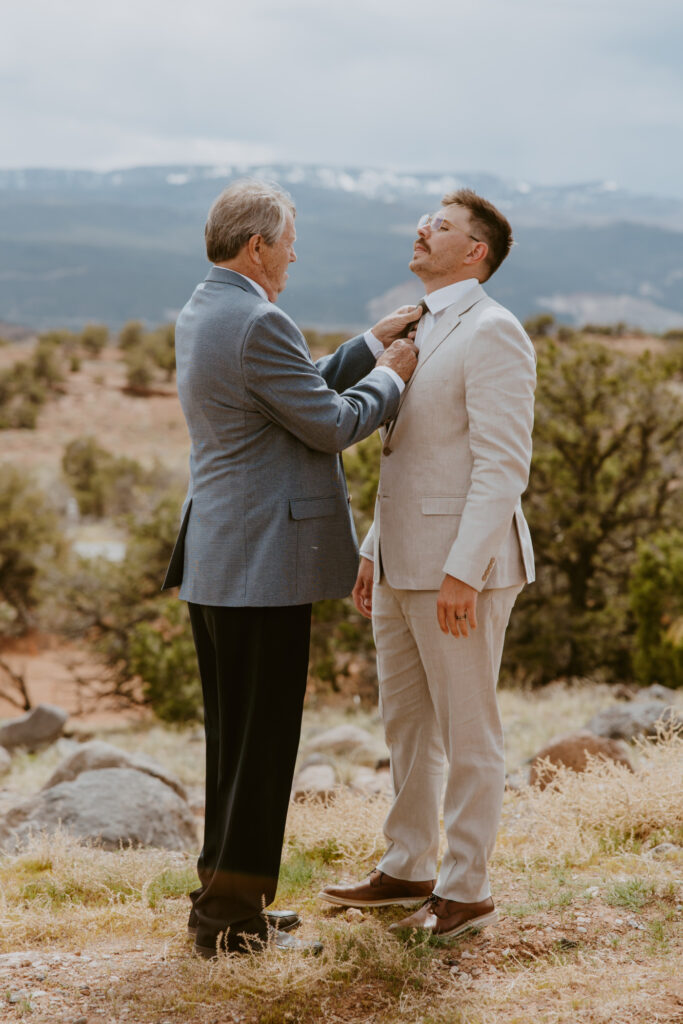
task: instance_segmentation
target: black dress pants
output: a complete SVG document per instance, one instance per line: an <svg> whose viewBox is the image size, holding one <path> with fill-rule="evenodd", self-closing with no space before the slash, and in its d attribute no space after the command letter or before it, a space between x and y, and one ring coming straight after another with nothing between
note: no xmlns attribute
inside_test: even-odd
<svg viewBox="0 0 683 1024"><path fill-rule="evenodd" d="M217 607L188 604L203 691L206 741L206 798L204 844L198 861L199 888L192 896L199 946L214 946L219 933L224 933L223 945L229 949L241 949L240 932L264 938L268 929L262 911L275 897L288 806L300 732L309 656L311 604L281 607Z"/></svg>

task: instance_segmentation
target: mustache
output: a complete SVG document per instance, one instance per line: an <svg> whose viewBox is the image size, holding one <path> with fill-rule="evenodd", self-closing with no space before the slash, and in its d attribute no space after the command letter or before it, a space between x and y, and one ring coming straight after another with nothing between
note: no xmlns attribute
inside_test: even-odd
<svg viewBox="0 0 683 1024"><path fill-rule="evenodd" d="M427 243L419 236L414 243L414 250L415 246L419 245L424 248L428 252L430 252L430 249Z"/></svg>

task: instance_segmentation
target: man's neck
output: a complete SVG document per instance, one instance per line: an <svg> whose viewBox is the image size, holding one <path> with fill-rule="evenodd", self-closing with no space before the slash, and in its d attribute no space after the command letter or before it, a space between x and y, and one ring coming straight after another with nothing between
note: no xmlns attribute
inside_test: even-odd
<svg viewBox="0 0 683 1024"><path fill-rule="evenodd" d="M477 280L474 275L470 272L446 279L427 279L421 278L421 280L427 295L433 292L460 282L460 281Z"/></svg>
<svg viewBox="0 0 683 1024"><path fill-rule="evenodd" d="M253 266L249 265L245 265L244 261L237 259L219 262L214 265L227 269L239 274L258 286L266 293L269 301L274 302L278 296L271 295L271 290L267 282L262 279L263 275L260 275L258 269L255 270Z"/></svg>

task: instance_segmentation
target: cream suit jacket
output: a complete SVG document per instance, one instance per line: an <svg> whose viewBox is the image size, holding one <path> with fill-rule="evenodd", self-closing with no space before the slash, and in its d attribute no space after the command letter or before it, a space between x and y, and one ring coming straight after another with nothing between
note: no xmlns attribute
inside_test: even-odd
<svg viewBox="0 0 683 1024"><path fill-rule="evenodd" d="M534 580L534 564L531 540L520 499L527 486L530 462L535 380L535 354L529 338L516 318L477 285L447 309L422 343L417 367L405 390L397 417L383 429L383 450L373 526L361 546L361 554L373 558L376 583L384 571L388 584L397 589L438 590L446 573L478 589L507 587Z"/></svg>

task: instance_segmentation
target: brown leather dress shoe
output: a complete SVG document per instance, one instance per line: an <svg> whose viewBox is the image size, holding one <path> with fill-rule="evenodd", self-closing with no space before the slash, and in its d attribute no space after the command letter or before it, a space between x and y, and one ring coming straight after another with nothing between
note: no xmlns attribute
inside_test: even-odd
<svg viewBox="0 0 683 1024"><path fill-rule="evenodd" d="M498 915L491 898L474 903L463 903L442 898L433 893L423 906L412 915L390 926L391 932L409 928L429 930L436 936L454 938L471 929L479 929L498 922Z"/></svg>
<svg viewBox="0 0 683 1024"><path fill-rule="evenodd" d="M366 880L351 886L328 887L319 893L320 898L330 903L342 906L359 908L387 906L397 904L410 906L423 901L431 892L435 883L435 879L415 882L394 878L375 868Z"/></svg>

